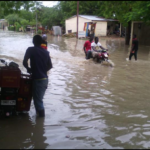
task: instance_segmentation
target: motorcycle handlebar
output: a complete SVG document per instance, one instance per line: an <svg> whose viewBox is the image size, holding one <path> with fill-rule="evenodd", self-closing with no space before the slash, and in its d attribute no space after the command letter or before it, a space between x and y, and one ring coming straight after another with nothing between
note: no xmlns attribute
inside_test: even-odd
<svg viewBox="0 0 150 150"><path fill-rule="evenodd" d="M101 49L103 50L99 50L99 52L109 51L107 50L109 49Z"/></svg>
<svg viewBox="0 0 150 150"><path fill-rule="evenodd" d="M0 59L0 62L4 64L6 65L4 66L7 66L7 62L3 59Z"/></svg>
<svg viewBox="0 0 150 150"><path fill-rule="evenodd" d="M5 63L5 60L1 59L0 60L2 63Z"/></svg>

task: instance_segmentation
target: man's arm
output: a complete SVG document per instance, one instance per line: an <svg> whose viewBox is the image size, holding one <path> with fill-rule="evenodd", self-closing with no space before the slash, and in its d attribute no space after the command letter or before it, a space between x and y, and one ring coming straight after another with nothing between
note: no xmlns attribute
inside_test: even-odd
<svg viewBox="0 0 150 150"><path fill-rule="evenodd" d="M105 48L100 44L102 43L98 42L98 46L103 50L107 50L107 51L109 50Z"/></svg>
<svg viewBox="0 0 150 150"><path fill-rule="evenodd" d="M52 68L53 68L52 62L50 56L48 58L47 71L48 71Z"/></svg>
<svg viewBox="0 0 150 150"><path fill-rule="evenodd" d="M83 49L85 53L86 56L86 43L85 41L83 48Z"/></svg>
<svg viewBox="0 0 150 150"><path fill-rule="evenodd" d="M86 56L86 48L84 46L83 49L85 53Z"/></svg>
<svg viewBox="0 0 150 150"><path fill-rule="evenodd" d="M105 48L101 46L99 46L100 48L104 50Z"/></svg>
<svg viewBox="0 0 150 150"><path fill-rule="evenodd" d="M28 59L30 58L30 54L29 49L27 49L25 54L24 57L23 61L23 65L27 70L28 73L31 73L31 68L28 67Z"/></svg>
<svg viewBox="0 0 150 150"><path fill-rule="evenodd" d="M95 46L91 46L92 50L96 52L98 52L95 48Z"/></svg>
<svg viewBox="0 0 150 150"><path fill-rule="evenodd" d="M99 46L101 49L106 50L108 51L109 50L101 46Z"/></svg>
<svg viewBox="0 0 150 150"><path fill-rule="evenodd" d="M134 39L132 42L132 47L130 52L134 53L134 49L135 51L134 46L135 48L134 43Z"/></svg>
<svg viewBox="0 0 150 150"><path fill-rule="evenodd" d="M132 46L132 50L136 49L135 48L135 41L133 39Z"/></svg>

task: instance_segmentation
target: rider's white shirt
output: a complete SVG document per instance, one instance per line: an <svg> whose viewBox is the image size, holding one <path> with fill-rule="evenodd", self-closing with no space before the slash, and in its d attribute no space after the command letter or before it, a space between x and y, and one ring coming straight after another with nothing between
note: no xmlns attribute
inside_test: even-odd
<svg viewBox="0 0 150 150"><path fill-rule="evenodd" d="M92 44L91 42L91 47L95 47L96 50L99 50L101 48L98 46L101 46L101 43L99 42L96 44L94 41Z"/></svg>

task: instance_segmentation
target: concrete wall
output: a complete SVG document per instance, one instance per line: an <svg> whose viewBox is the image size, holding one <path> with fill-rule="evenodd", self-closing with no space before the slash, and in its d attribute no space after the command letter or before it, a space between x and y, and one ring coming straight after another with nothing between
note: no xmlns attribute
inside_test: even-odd
<svg viewBox="0 0 150 150"><path fill-rule="evenodd" d="M133 34L136 34L139 41L139 45L141 45L150 46L150 26L147 25L143 23L134 23L133 30ZM141 24L141 27L138 26Z"/></svg>
<svg viewBox="0 0 150 150"><path fill-rule="evenodd" d="M3 24L5 27L8 26L8 22L6 21L0 21L0 29L3 29Z"/></svg>
<svg viewBox="0 0 150 150"><path fill-rule="evenodd" d="M107 34L107 22L103 21L99 21L96 23L95 36L106 36ZM73 17L75 18L72 18L65 20L66 34L68 34L68 30L72 30L72 32L76 32L77 30L77 17ZM93 21L80 17L78 19L78 31L83 31L85 21L86 22L91 22Z"/></svg>
<svg viewBox="0 0 150 150"><path fill-rule="evenodd" d="M66 32L68 35L68 30L72 30L72 32L77 32L77 17L73 17L75 18L67 19L65 22ZM86 22L92 22L90 20L82 18L83 17L79 17L78 20L78 31L83 31L85 21Z"/></svg>
<svg viewBox="0 0 150 150"><path fill-rule="evenodd" d="M98 22L96 23L95 36L106 36L107 34L107 22Z"/></svg>

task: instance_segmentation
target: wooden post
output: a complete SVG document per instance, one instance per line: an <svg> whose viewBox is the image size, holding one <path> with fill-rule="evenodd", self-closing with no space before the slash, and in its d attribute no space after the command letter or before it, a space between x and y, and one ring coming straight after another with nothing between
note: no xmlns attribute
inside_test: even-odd
<svg viewBox="0 0 150 150"><path fill-rule="evenodd" d="M131 27L131 20L129 23L128 21L128 25L126 29L125 42L126 45L129 45L130 41L130 37Z"/></svg>
<svg viewBox="0 0 150 150"><path fill-rule="evenodd" d="M121 30L122 30L121 26L121 22L120 25L120 37L122 32Z"/></svg>
<svg viewBox="0 0 150 150"><path fill-rule="evenodd" d="M77 29L76 38L78 38L78 21L79 9L79 1L77 1Z"/></svg>
<svg viewBox="0 0 150 150"><path fill-rule="evenodd" d="M130 48L132 45L133 33L133 31L134 21L132 21L131 26L131 27L130 40Z"/></svg>

